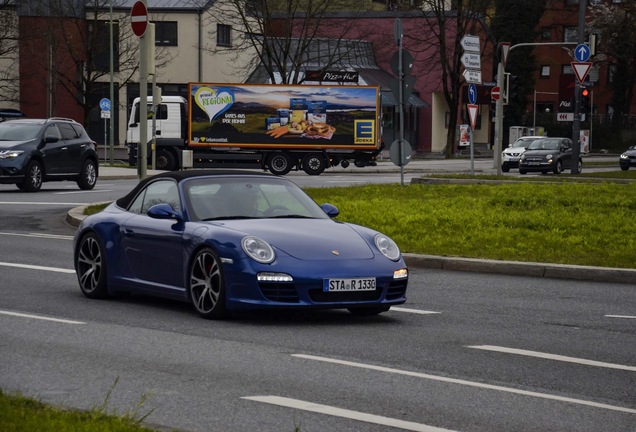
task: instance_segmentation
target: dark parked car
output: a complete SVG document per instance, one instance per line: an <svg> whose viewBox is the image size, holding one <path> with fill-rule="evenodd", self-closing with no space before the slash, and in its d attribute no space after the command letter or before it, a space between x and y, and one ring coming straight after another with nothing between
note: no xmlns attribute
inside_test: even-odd
<svg viewBox="0 0 636 432"><path fill-rule="evenodd" d="M565 169L572 167L572 141L568 138L543 138L532 142L521 156L519 164L519 174L525 174L528 172L541 172L545 174L551 171L556 174L560 174ZM578 163L578 172L581 172L582 166L582 160L579 156Z"/></svg>
<svg viewBox="0 0 636 432"><path fill-rule="evenodd" d="M620 155L619 162L620 166L622 170L627 170L631 167L636 167L636 145L629 147L625 152Z"/></svg>
<svg viewBox="0 0 636 432"><path fill-rule="evenodd" d="M82 125L72 119L58 118L48 119L17 119L0 122L0 184L16 184L19 189L30 192L39 191L43 182L68 180L75 181L81 189L88 190L95 186L98 175L98 157L95 143L88 135Z"/></svg>
<svg viewBox="0 0 636 432"><path fill-rule="evenodd" d="M397 244L384 234L362 226L333 220L339 211L330 203L319 206L291 180L263 173L214 170L189 170L160 174L143 180L129 193L98 213L84 218L75 236L74 261L81 291L89 298L103 298L124 293L135 293L165 297L191 303L202 317L210 319L222 318L233 311L261 309L347 309L354 315L376 315L405 302L408 279L408 271Z"/></svg>

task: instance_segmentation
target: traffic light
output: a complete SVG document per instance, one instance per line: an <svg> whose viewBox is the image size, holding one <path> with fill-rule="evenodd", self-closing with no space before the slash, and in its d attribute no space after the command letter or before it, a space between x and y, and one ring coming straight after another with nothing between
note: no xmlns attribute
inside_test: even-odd
<svg viewBox="0 0 636 432"><path fill-rule="evenodd" d="M518 78L516 75L512 75L508 74L507 77L506 101L509 105L511 103L515 104L520 102L520 92Z"/></svg>
<svg viewBox="0 0 636 432"><path fill-rule="evenodd" d="M591 110L591 105L590 101L591 91L587 88L585 87L581 87L580 100L580 113L590 114Z"/></svg>

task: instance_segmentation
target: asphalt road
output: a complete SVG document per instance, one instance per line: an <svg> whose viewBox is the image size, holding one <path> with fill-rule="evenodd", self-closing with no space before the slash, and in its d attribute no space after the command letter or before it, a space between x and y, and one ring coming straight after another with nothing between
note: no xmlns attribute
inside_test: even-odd
<svg viewBox="0 0 636 432"><path fill-rule="evenodd" d="M85 409L102 405L111 391L106 407L110 412L148 414L147 422L185 431L294 431L376 431L399 430L436 431L634 431L636 422L636 285L444 270L412 267L407 304L374 318L359 319L345 312L246 314L227 321L211 322L200 319L188 305L141 297L130 297L109 301L92 301L81 295L72 266L71 238L75 228L64 219L68 209L77 204L115 199L136 180L116 180L103 177L94 191L80 192L73 183L46 183L43 193L25 194L10 186L0 186L0 214L4 215L0 251L0 388L19 391L57 405Z"/></svg>

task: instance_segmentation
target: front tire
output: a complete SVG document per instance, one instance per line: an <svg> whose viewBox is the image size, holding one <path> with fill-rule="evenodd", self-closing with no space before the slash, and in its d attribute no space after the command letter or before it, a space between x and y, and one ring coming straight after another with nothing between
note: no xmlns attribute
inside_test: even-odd
<svg viewBox="0 0 636 432"><path fill-rule="evenodd" d="M563 170L563 168L562 161L558 160L556 163L556 164L553 171L555 175L556 174L561 174Z"/></svg>
<svg viewBox="0 0 636 432"><path fill-rule="evenodd" d="M155 167L158 170L174 171L178 168L175 155L169 150L162 149L157 152Z"/></svg>
<svg viewBox="0 0 636 432"><path fill-rule="evenodd" d="M519 173L522 175L524 175L528 172L527 171L523 169L519 169Z"/></svg>
<svg viewBox="0 0 636 432"><path fill-rule="evenodd" d="M35 192L39 191L42 185L43 179L43 173L41 164L37 161L33 160L28 163L26 172L24 180L22 183L22 187L21 189L27 192Z"/></svg>
<svg viewBox="0 0 636 432"><path fill-rule="evenodd" d="M107 285L107 271L105 255L103 247L97 235L93 233L88 233L80 240L75 259L75 267L81 291L86 297L96 299L108 298Z"/></svg>
<svg viewBox="0 0 636 432"><path fill-rule="evenodd" d="M79 188L83 190L89 190L93 189L96 183L97 179L97 167L94 161L90 160L86 160L83 165L78 178L77 183Z"/></svg>
<svg viewBox="0 0 636 432"><path fill-rule="evenodd" d="M218 319L227 317L225 285L222 272L220 259L212 249L205 248L196 253L190 265L189 280L189 294L193 305L198 314L204 318L209 319Z"/></svg>

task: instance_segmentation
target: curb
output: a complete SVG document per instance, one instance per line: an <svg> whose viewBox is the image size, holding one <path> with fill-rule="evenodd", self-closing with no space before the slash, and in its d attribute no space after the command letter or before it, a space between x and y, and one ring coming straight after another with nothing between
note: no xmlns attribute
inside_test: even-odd
<svg viewBox="0 0 636 432"><path fill-rule="evenodd" d="M451 257L407 253L403 253L404 260L410 268L431 269L522 276L539 277L559 279L577 280L591 282L603 282L627 284L636 284L636 269L628 269L542 263L491 260L483 259ZM67 214L66 220L71 226L78 227L81 221L86 217L83 213L86 206L72 208Z"/></svg>
<svg viewBox="0 0 636 432"><path fill-rule="evenodd" d="M403 257L409 267L447 270L522 276L541 277L559 279L577 280L591 282L603 282L627 284L636 284L636 269L609 268L605 267L556 264L510 261L503 261L482 259L449 257L403 253Z"/></svg>

